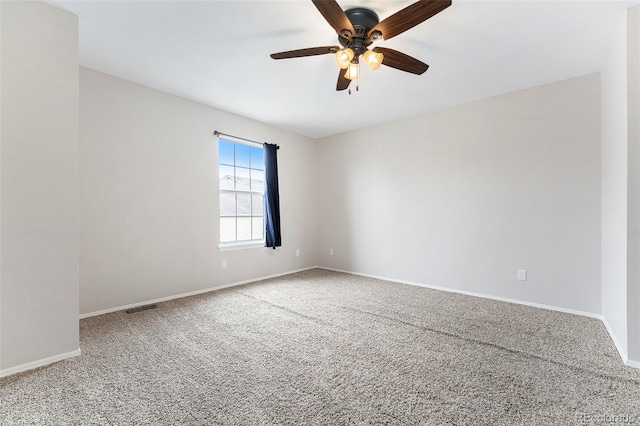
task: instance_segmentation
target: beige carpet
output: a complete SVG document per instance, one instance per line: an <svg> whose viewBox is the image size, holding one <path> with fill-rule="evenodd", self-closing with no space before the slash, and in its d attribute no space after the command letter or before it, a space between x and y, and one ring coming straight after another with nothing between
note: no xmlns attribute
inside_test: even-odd
<svg viewBox="0 0 640 426"><path fill-rule="evenodd" d="M160 304L157 309L131 314L119 312L80 321L82 356L0 380L0 424L78 424L262 425L281 424L511 425L623 423L625 419L640 422L640 371L624 366L600 321L594 319L321 270L310 271Z"/></svg>

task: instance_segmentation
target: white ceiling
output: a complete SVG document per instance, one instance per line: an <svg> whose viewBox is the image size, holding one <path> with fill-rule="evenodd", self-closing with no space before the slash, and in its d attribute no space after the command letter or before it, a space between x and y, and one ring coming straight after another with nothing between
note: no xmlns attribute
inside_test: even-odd
<svg viewBox="0 0 640 426"><path fill-rule="evenodd" d="M334 31L309 0L209 1L79 1L57 0L53 3L79 16L80 62L83 66L245 116L314 138L318 138L492 96L599 71L615 29L629 6L640 4L640 0L619 1L453 0L452 6L423 23L394 38L375 44L401 51L431 65L427 73L418 76L386 67L374 72L362 66L360 90L351 94L335 91L338 70L332 55L327 55L274 61L269 53L302 48L339 44ZM413 0L337 0L342 9L361 5L374 9L382 19L411 4Z"/></svg>

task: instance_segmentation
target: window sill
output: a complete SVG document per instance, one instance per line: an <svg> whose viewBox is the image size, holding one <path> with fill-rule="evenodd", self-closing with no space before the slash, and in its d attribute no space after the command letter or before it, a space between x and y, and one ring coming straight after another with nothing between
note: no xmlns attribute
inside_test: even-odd
<svg viewBox="0 0 640 426"><path fill-rule="evenodd" d="M249 249L264 248L265 242L263 241L254 241L250 242L229 243L219 244L218 247L220 251L229 251Z"/></svg>

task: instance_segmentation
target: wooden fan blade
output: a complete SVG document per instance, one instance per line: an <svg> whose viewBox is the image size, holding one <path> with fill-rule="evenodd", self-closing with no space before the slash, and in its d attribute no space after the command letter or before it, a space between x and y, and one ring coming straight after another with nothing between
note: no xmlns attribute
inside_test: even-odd
<svg viewBox="0 0 640 426"><path fill-rule="evenodd" d="M341 91L347 89L351 82L351 80L346 78L345 76L346 70L342 69L339 70L339 71L336 88L337 91Z"/></svg>
<svg viewBox="0 0 640 426"><path fill-rule="evenodd" d="M376 31L380 31L386 40L398 35L419 24L445 9L452 4L452 0L421 0L399 11L380 22L367 33L369 37Z"/></svg>
<svg viewBox="0 0 640 426"><path fill-rule="evenodd" d="M313 3L328 23L333 27L337 34L349 39L356 33L351 22L342 9L335 0L312 0ZM351 34L346 34L341 30L348 30Z"/></svg>
<svg viewBox="0 0 640 426"><path fill-rule="evenodd" d="M328 54L333 53L340 49L339 46L322 46L324 47L319 47L300 49L282 52L270 54L271 58L276 59L282 59L302 57L320 55Z"/></svg>
<svg viewBox="0 0 640 426"><path fill-rule="evenodd" d="M430 66L410 56L398 51L392 49L380 47L375 47L372 51L383 54L383 59L382 64L399 70L419 75L424 73L428 68Z"/></svg>

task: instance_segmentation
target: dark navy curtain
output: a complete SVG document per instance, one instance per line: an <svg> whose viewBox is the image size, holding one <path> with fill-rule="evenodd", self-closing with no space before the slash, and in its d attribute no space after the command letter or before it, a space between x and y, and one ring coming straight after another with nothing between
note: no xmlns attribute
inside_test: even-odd
<svg viewBox="0 0 640 426"><path fill-rule="evenodd" d="M278 145L264 143L265 174L265 219L266 225L265 246L275 248L281 246L280 210L279 203L278 175L277 160L277 155Z"/></svg>

